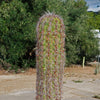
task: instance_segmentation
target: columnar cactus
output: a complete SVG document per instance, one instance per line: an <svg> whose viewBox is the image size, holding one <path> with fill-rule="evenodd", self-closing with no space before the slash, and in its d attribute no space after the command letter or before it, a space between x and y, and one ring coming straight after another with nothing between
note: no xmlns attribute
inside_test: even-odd
<svg viewBox="0 0 100 100"><path fill-rule="evenodd" d="M40 18L38 23L37 26L37 40L36 61L37 72L36 89L36 100L61 100L62 96L62 88L63 80L62 82L64 68L65 62L65 51L64 47L65 43L65 32L64 34L65 29L64 24L62 18L61 18L57 15L50 13L46 13Z"/></svg>

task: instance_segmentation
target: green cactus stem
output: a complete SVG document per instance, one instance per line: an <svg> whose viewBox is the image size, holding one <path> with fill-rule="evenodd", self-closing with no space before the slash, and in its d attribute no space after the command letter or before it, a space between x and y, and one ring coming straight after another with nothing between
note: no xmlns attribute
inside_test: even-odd
<svg viewBox="0 0 100 100"><path fill-rule="evenodd" d="M65 27L62 18L61 18L57 15L50 13L45 13L39 20L37 26L37 42L36 47L37 45L36 56L36 64L37 72L36 89L36 100L61 100L62 98L62 93L63 77L65 62L65 51L64 47L65 43Z"/></svg>

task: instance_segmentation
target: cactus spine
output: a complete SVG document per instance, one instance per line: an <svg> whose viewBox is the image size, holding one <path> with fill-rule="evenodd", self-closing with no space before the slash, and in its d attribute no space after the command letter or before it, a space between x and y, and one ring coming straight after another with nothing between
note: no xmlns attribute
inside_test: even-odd
<svg viewBox="0 0 100 100"><path fill-rule="evenodd" d="M65 29L63 21L59 16L51 13L46 13L40 18L38 23L37 26L37 42L36 47L37 45L36 56L36 62L37 72L36 89L36 100L61 100L62 96L62 87L63 81L62 81L65 62L65 51L64 47L65 43Z"/></svg>

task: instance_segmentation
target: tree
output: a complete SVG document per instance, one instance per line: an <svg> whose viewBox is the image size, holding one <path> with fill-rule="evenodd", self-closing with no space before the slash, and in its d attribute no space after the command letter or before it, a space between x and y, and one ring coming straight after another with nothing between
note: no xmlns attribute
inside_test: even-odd
<svg viewBox="0 0 100 100"><path fill-rule="evenodd" d="M44 13L49 11L59 15L63 18L65 26L66 40L65 46L66 50L66 64L70 64L74 63L74 64L83 62L82 61L83 56L87 57L86 58L86 60L90 60L96 56L97 49L98 47L97 43L97 39L93 36L96 35L90 31L91 29L100 27L99 18L99 14L98 16L94 14L87 13L87 8L85 0L38 0L12 0L9 2L2 2L0 6L0 58L1 58L12 64L20 66L25 66L29 64L29 66L34 66L35 62L33 59L33 57L35 61L35 55L31 56L30 57L31 53L30 53L35 46L36 41L35 36L36 34L35 29L38 18L44 14ZM93 16L94 18L90 17ZM92 22L93 19L93 24ZM94 25L95 22L95 27ZM34 65L33 63L34 61Z"/></svg>
<svg viewBox="0 0 100 100"><path fill-rule="evenodd" d="M61 16L64 20L64 22L66 30L65 29L66 35L66 45L65 43L66 51L66 56L67 58L66 63L81 63L83 56L87 57L86 58L86 60L89 60L90 58L94 58L95 54L96 56L96 51L98 46L97 45L97 41L94 37L94 34L90 32L91 28L91 26L90 28L87 22L87 19L89 19L87 13L87 8L85 0L41 0L34 0L34 6L33 8L34 14L36 17L35 19L37 20L42 14L48 11L53 12ZM91 50L91 47L93 45L95 46L93 46ZM95 53L93 53L94 51L95 49ZM88 48L88 49L85 48L89 47Z"/></svg>
<svg viewBox="0 0 100 100"><path fill-rule="evenodd" d="M86 60L90 60L89 61L96 56L97 53L96 52L98 49L97 40L94 36L94 34L90 31L91 29L88 24L87 22L88 18L87 13L87 9L86 2L83 0L78 0L74 2L73 10L70 11L68 15L69 15L69 28L68 28L69 30L67 32L68 36L67 34L66 48L68 51L67 55L68 57L68 62L75 63L81 63L84 56L86 57Z"/></svg>
<svg viewBox="0 0 100 100"><path fill-rule="evenodd" d="M35 46L35 36L34 32L35 28L35 23L33 22L34 16L31 15L31 13L27 12L26 7L21 1L18 0L14 0L9 3L3 2L1 6L0 7L0 58L12 64L12 65L16 65L21 67L34 66L34 61L32 61L36 58L32 58L29 54L29 53Z"/></svg>
<svg viewBox="0 0 100 100"><path fill-rule="evenodd" d="M34 12L34 6L35 0L21 0L26 6L27 4L27 10L32 13Z"/></svg>
<svg viewBox="0 0 100 100"><path fill-rule="evenodd" d="M52 11L60 15L61 15L64 20L64 22L66 26L66 55L67 61L66 59L67 64L70 63L81 63L82 61L83 56L87 57L86 58L86 60L90 60L90 58L94 58L96 54L97 48L98 50L97 39L93 36L95 35L91 32L89 31L91 30L87 23L88 16L87 15L87 8L85 0L63 0L65 1L58 0L52 1L52 0L47 2L47 8L46 10Z"/></svg>
<svg viewBox="0 0 100 100"><path fill-rule="evenodd" d="M98 11L99 12L94 13L96 12L88 12L89 20L88 18L88 23L92 29L100 29L100 12Z"/></svg>
<svg viewBox="0 0 100 100"><path fill-rule="evenodd" d="M100 29L100 13L98 13L95 17L96 25L96 29Z"/></svg>

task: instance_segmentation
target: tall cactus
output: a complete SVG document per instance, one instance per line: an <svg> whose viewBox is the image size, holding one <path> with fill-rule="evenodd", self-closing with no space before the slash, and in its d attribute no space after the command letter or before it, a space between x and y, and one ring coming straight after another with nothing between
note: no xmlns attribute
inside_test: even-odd
<svg viewBox="0 0 100 100"><path fill-rule="evenodd" d="M64 47L65 43L65 27L62 18L61 18L57 15L50 13L46 13L40 18L38 23L37 26L37 42L36 47L37 45L36 56L36 62L37 72L36 89L36 100L61 100L62 96L62 87L63 81L62 81L65 62L65 51Z"/></svg>

